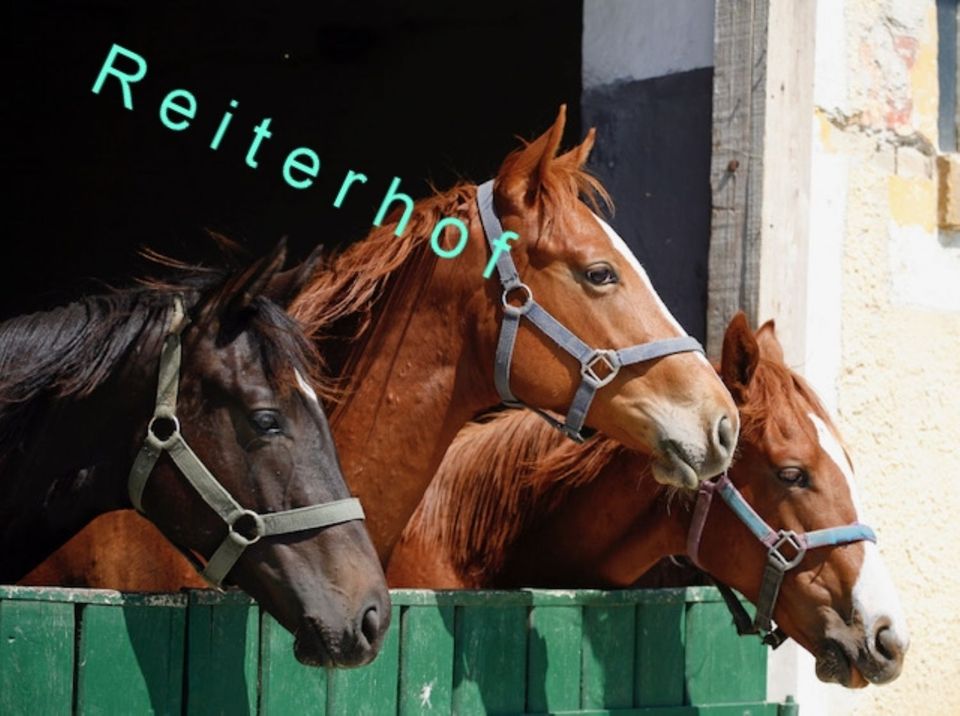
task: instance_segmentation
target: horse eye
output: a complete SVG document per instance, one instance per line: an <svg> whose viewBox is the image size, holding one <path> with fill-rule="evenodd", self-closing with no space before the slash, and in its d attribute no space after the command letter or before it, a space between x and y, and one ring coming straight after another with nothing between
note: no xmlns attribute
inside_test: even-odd
<svg viewBox="0 0 960 716"><path fill-rule="evenodd" d="M608 265L602 264L586 269L585 274L586 279L591 283L598 286L617 283L619 279L615 271Z"/></svg>
<svg viewBox="0 0 960 716"><path fill-rule="evenodd" d="M792 486L805 487L809 486L809 476L802 468L796 467L786 467L779 470L777 474L779 480L785 484Z"/></svg>
<svg viewBox="0 0 960 716"><path fill-rule="evenodd" d="M282 433L279 414L275 411L271 410L257 410L252 413L250 417L251 424L255 431L262 435L272 435Z"/></svg>

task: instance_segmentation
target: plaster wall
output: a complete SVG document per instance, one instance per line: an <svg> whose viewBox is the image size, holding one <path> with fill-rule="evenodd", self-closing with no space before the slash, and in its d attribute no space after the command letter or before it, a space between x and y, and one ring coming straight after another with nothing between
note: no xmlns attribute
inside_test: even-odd
<svg viewBox="0 0 960 716"><path fill-rule="evenodd" d="M850 691L814 680L812 659L792 647L777 653L771 665L771 696L794 692L805 714L960 714L960 551L960 489L955 488L960 469L960 250L956 238L937 228L938 182L936 168L938 89L936 6L934 0L823 0L818 3L815 74L806 356L787 356L801 368L833 409L852 454L866 518L878 532L880 550L891 571L906 611L912 642L901 677L889 685Z"/></svg>

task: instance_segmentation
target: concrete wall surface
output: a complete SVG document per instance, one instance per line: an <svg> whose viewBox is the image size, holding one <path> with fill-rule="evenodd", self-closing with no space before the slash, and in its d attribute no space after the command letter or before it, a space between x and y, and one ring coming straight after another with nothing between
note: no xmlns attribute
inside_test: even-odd
<svg viewBox="0 0 960 716"><path fill-rule="evenodd" d="M955 235L937 228L938 14L935 0L819 0L817 14L806 356L787 356L803 369L834 411L853 458L867 522L876 527L880 548L905 606L912 642L901 677L891 684L852 691L815 681L812 660L792 647L779 651L771 664L771 694L795 692L804 714L960 714L960 479L960 244Z"/></svg>

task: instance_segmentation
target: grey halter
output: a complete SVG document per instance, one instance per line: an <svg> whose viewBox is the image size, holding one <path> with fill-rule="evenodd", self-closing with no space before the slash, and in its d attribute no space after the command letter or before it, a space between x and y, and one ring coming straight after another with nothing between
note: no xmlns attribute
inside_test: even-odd
<svg viewBox="0 0 960 716"><path fill-rule="evenodd" d="M148 426L146 439L136 457L129 476L128 491L131 502L138 512L143 513L142 497L146 484L161 453L165 450L196 491L227 525L227 535L202 570L198 569L203 577L218 588L247 547L265 537L319 528L365 518L358 498L348 498L317 505L264 514L243 508L219 482L190 448L180 432L180 425L176 415L181 357L181 334L187 323L180 297L175 297L170 324L161 353L157 396L154 414ZM246 517L245 532L253 534L249 537L236 531L237 522ZM197 566L195 559L185 550L186 556Z"/></svg>
<svg viewBox="0 0 960 716"><path fill-rule="evenodd" d="M558 321L536 301L530 288L521 280L509 251L503 251L497 256L496 267L503 291L501 299L504 314L495 357L495 385L503 403L512 407L528 407L568 437L577 442L584 441L581 432L589 409L596 392L615 378L621 367L651 360L677 353L694 351L703 352L702 346L694 337L684 336L653 341L620 349L594 349L586 344ZM563 423L543 410L526 405L513 394L510 388L510 370L516 338L522 316L526 318L544 334L579 362L582 379ZM487 241L495 255L494 241L504 233L496 213L493 194L494 181L491 180L477 187L477 201L482 225ZM517 292L524 294L525 300L519 307L509 303L510 295ZM596 371L604 365L607 372L602 378Z"/></svg>

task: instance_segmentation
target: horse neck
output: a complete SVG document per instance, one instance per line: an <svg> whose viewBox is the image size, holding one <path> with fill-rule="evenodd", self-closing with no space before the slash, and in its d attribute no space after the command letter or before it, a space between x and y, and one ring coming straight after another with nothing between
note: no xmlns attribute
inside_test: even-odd
<svg viewBox="0 0 960 716"><path fill-rule="evenodd" d="M120 368L88 396L52 400L39 414L16 457L5 465L0 490L0 583L14 583L99 514L129 506L125 488L131 459L131 426L145 423L152 409L162 328L146 332L131 348L129 355L139 357Z"/></svg>
<svg viewBox="0 0 960 716"><path fill-rule="evenodd" d="M481 276L487 252L475 218L470 222L471 238L466 250L453 261L436 260L424 275L414 276L383 299L384 304L358 359L348 364L350 382L345 400L332 412L331 423L344 473L353 492L362 500L367 517L367 527L384 565L457 432L479 411L499 402L492 378L493 347L478 339L477 324L492 322L495 297ZM487 326L492 336L495 329Z"/></svg>
<svg viewBox="0 0 960 716"><path fill-rule="evenodd" d="M568 490L553 510L531 523L525 533L510 550L497 586L588 587L629 587L662 557L685 553L685 541L691 515L682 498L671 499L653 479L647 456L623 451L607 465L593 482Z"/></svg>

